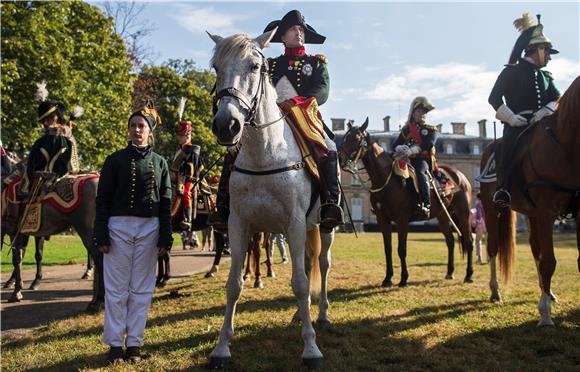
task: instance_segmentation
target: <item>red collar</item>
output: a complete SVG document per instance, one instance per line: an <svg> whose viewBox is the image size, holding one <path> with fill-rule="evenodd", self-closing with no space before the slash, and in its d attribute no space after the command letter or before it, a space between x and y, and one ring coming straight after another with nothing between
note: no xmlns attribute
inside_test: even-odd
<svg viewBox="0 0 580 372"><path fill-rule="evenodd" d="M290 56L305 55L305 49L304 47L294 48L289 48L287 47L286 46L284 55L286 56Z"/></svg>

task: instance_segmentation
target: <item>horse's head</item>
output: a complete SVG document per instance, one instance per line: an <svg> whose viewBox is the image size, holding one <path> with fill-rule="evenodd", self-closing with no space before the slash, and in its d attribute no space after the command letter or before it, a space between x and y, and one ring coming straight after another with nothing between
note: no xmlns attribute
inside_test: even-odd
<svg viewBox="0 0 580 372"><path fill-rule="evenodd" d="M212 59L212 64L217 76L215 89L216 93L213 104L214 117L212 131L221 145L233 145L240 140L244 124L254 123L261 98L265 92L265 86L268 82L268 69L267 60L261 51L268 46L277 29L273 29L252 40L247 35L238 34L225 38L207 33L215 43L214 53Z"/></svg>
<svg viewBox="0 0 580 372"><path fill-rule="evenodd" d="M368 143L368 134L366 131L368 124L368 116L364 123L361 127L355 126L348 122L348 130L344 136L342 142L338 148L338 153L340 165L342 169L349 171L349 168L364 156Z"/></svg>

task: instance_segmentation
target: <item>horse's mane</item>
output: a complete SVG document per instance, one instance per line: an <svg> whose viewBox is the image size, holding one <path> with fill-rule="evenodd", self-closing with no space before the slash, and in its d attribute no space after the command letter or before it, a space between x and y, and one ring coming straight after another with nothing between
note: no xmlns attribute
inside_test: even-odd
<svg viewBox="0 0 580 372"><path fill-rule="evenodd" d="M224 38L217 43L214 48L214 53L211 59L211 64L213 65L221 61L228 61L234 59L244 58L251 54L253 49L257 48L257 45L247 34L239 33L228 37Z"/></svg>
<svg viewBox="0 0 580 372"><path fill-rule="evenodd" d="M575 79L571 85L562 96L559 101L558 109L556 111L555 115L557 115L557 124L554 128L558 133L560 138L575 138L580 128L578 121L580 120L580 105L577 104L580 102L580 76Z"/></svg>

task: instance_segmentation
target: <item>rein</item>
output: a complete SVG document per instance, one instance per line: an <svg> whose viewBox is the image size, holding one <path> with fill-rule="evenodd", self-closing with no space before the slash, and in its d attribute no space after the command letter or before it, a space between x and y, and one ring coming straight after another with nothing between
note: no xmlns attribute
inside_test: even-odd
<svg viewBox="0 0 580 372"><path fill-rule="evenodd" d="M280 168L270 170L260 171L256 171L240 168L234 165L232 170L243 174L259 176L266 175L270 175L295 170L299 170L305 167L303 161L300 161L292 165Z"/></svg>

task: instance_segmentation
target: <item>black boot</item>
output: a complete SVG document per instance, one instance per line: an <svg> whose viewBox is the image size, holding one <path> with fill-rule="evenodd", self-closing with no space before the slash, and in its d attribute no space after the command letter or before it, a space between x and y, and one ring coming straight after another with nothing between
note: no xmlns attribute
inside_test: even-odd
<svg viewBox="0 0 580 372"><path fill-rule="evenodd" d="M124 362L124 357L123 348L121 347L117 347L111 346L108 353L107 358L107 362L110 364L115 364Z"/></svg>
<svg viewBox="0 0 580 372"><path fill-rule="evenodd" d="M511 204L511 196L509 190L510 178L508 175L510 171L510 154L505 150L505 141L496 147L496 167L497 189L493 196L492 200L498 209L502 209L509 208Z"/></svg>
<svg viewBox="0 0 580 372"><path fill-rule="evenodd" d="M136 346L128 346L126 352L126 360L131 363L138 363L142 360L142 356L140 351L140 347Z"/></svg>
<svg viewBox="0 0 580 372"><path fill-rule="evenodd" d="M424 172L420 172L418 175L418 179L421 189L419 195L419 202L417 206L417 214L420 219L428 219L430 214L430 189L428 181L428 175Z"/></svg>
<svg viewBox="0 0 580 372"><path fill-rule="evenodd" d="M209 219L208 223L218 229L222 229L227 228L227 223L229 216L229 203L230 199L229 192L229 181L231 173L231 169L234 163L235 158L230 151L225 157L217 192L217 198L216 203L217 213L211 215Z"/></svg>
<svg viewBox="0 0 580 372"><path fill-rule="evenodd" d="M329 233L337 226L344 223L343 211L342 210L338 203L340 195L338 183L338 167L337 152L331 150L328 154L326 159L319 164L319 171L322 181L323 190L322 195L324 201L321 206L320 211L320 230L324 233Z"/></svg>
<svg viewBox="0 0 580 372"><path fill-rule="evenodd" d="M181 222L180 223L180 227L185 230L190 230L191 226L192 207L189 205L183 207L183 218Z"/></svg>

